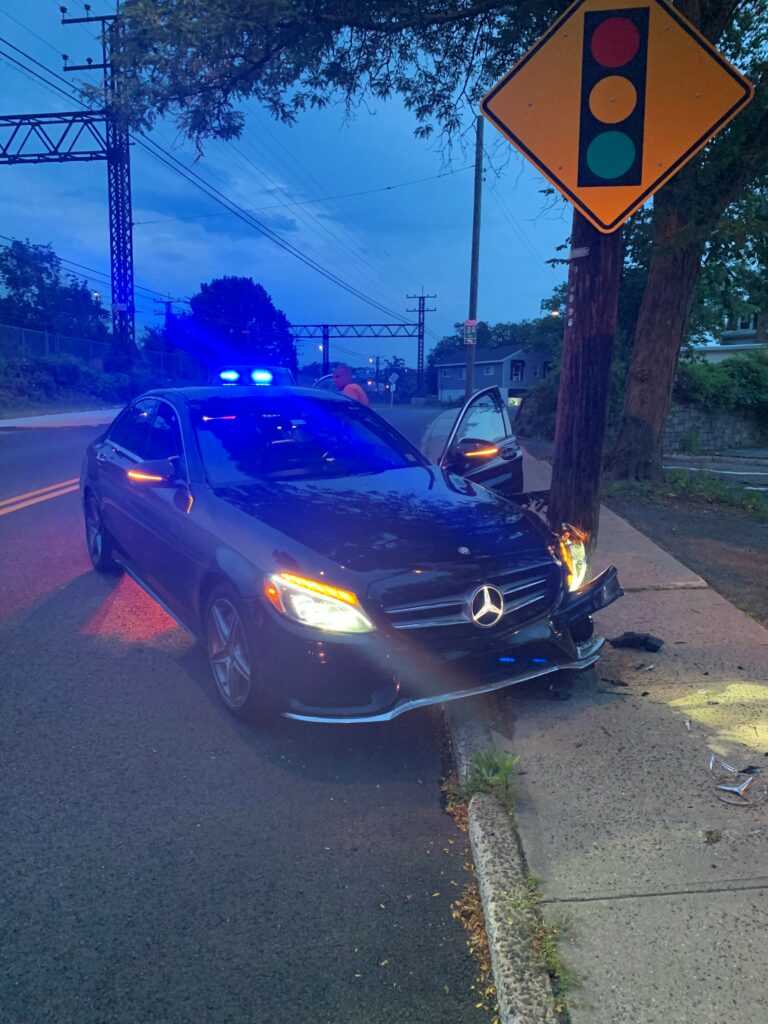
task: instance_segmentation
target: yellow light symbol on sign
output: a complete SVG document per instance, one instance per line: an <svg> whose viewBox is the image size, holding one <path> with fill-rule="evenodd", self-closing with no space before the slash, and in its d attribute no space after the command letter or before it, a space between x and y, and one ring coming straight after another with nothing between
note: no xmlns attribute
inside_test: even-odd
<svg viewBox="0 0 768 1024"><path fill-rule="evenodd" d="M613 232L690 159L753 98L754 88L689 22L664 0L577 0L522 59L482 100L481 111L601 232Z"/></svg>

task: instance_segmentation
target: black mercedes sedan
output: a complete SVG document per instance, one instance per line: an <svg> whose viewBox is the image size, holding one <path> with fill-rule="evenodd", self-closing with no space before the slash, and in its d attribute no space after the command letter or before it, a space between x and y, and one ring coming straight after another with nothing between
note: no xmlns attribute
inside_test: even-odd
<svg viewBox="0 0 768 1024"><path fill-rule="evenodd" d="M376 412L342 396L283 385L249 389L216 386L150 391L131 403L87 450L80 478L88 549L93 566L100 572L126 572L204 646L217 692L231 713L257 718L276 713L310 722L380 722L421 706L452 700L594 663L603 641L593 634L591 614L622 595L613 567L587 584L583 543L571 528L556 535L509 496L520 489L520 453L497 389L480 392L460 412L437 464L430 461Z"/></svg>

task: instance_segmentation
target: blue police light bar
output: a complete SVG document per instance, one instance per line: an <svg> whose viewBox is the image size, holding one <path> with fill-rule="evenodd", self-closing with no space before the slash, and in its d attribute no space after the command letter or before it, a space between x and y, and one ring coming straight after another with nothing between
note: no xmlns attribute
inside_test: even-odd
<svg viewBox="0 0 768 1024"><path fill-rule="evenodd" d="M224 370L220 372L219 376L221 380L230 383L236 383L240 378L240 373L235 370Z"/></svg>
<svg viewBox="0 0 768 1024"><path fill-rule="evenodd" d="M273 373L268 370L264 370L254 369L250 375L253 383L259 385L267 385L272 383L273 379Z"/></svg>

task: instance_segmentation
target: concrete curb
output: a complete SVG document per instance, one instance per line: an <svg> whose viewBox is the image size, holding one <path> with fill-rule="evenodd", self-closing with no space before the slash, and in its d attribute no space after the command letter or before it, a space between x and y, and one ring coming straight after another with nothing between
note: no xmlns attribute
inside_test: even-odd
<svg viewBox="0 0 768 1024"><path fill-rule="evenodd" d="M528 870L518 834L506 809L494 798L485 794L474 794L468 806L469 835L484 915L501 1024L555 1024L558 1020L550 978L533 953L531 936L538 919L528 905L530 897L526 882ZM477 713L471 720L463 717L461 708L445 708L448 726L460 781L465 781L472 756L488 747L494 740L490 725L479 721ZM492 699L486 697L484 709L488 724L491 718ZM475 713L480 697L472 702Z"/></svg>
<svg viewBox="0 0 768 1024"><path fill-rule="evenodd" d="M537 918L527 906L529 893L525 883L528 871L519 837L505 808L492 796L477 794L471 798L468 808L468 830L484 915L501 1024L557 1024L551 981L546 971L534 958L531 939ZM476 698L471 701L472 715L458 702L444 707L454 757L460 782L465 782L472 756L488 748L495 739L492 733L493 697ZM427 428L420 447L431 458L429 448L452 414L450 410L436 418Z"/></svg>

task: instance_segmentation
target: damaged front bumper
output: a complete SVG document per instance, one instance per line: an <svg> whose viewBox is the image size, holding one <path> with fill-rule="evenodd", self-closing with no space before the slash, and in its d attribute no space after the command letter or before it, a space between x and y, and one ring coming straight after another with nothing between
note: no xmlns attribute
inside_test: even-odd
<svg viewBox="0 0 768 1024"><path fill-rule="evenodd" d="M347 715L341 708L328 713L308 708L293 708L283 712L285 717L307 722L326 724L349 724L387 722L411 710L491 692L546 676L562 670L582 671L595 663L605 642L604 637L588 635L581 639L585 622L590 627L587 633L591 634L590 616L623 596L616 567L611 566L579 590L566 595L551 617L531 624L521 630L504 651L493 650L482 656L447 662L434 668L434 675L444 678L442 685L430 685L430 694L403 695L398 684L394 701L387 708L350 708ZM428 671L419 652L420 674ZM483 680L469 684L466 680L479 678ZM443 688L448 678L453 685Z"/></svg>

